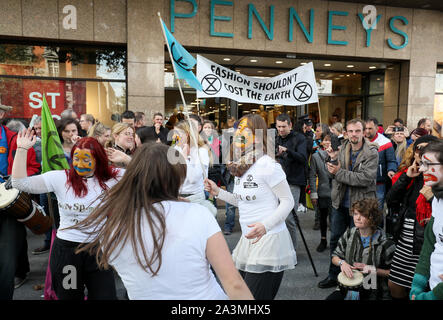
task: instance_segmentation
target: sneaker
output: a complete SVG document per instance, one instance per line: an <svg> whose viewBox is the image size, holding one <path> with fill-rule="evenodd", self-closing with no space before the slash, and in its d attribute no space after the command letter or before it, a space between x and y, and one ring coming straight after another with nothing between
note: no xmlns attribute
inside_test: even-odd
<svg viewBox="0 0 443 320"><path fill-rule="evenodd" d="M318 246L316 250L318 252L323 252L327 247L327 242L326 240L322 240Z"/></svg>
<svg viewBox="0 0 443 320"><path fill-rule="evenodd" d="M305 208L303 204L299 204L299 206L297 210L297 212L306 212L307 210L306 206Z"/></svg>
<svg viewBox="0 0 443 320"><path fill-rule="evenodd" d="M32 253L32 254L37 255L42 254L48 252L49 252L50 248L51 247L47 247L43 246L45 247L40 247L33 250Z"/></svg>
<svg viewBox="0 0 443 320"><path fill-rule="evenodd" d="M232 233L232 231L228 230L224 230L224 235L231 235Z"/></svg>
<svg viewBox="0 0 443 320"><path fill-rule="evenodd" d="M28 277L23 278L17 277L15 277L14 282L14 288L17 289L20 287L26 282L27 278Z"/></svg>

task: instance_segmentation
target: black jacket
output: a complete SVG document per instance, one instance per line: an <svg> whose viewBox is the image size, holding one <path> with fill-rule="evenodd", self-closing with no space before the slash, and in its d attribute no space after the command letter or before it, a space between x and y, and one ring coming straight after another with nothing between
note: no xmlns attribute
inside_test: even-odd
<svg viewBox="0 0 443 320"><path fill-rule="evenodd" d="M158 135L155 130L155 126L150 126L152 127L148 127L149 129L155 137L156 141L159 137L161 141L161 142L165 144L168 144L168 139L167 141L168 135L169 130L166 128L162 126L160 128L160 132Z"/></svg>
<svg viewBox="0 0 443 320"><path fill-rule="evenodd" d="M418 222L416 218L416 201L420 193L419 193L423 186L423 176L421 175L413 179L409 178L405 171L398 179L390 189L386 196L386 202L389 209L399 214L400 215L398 223L400 224L396 230L397 230L393 236L396 241L397 241L403 228L404 218L415 219L413 235L414 233L413 254L419 255L424 241L424 229ZM408 188L408 187L412 181L412 185Z"/></svg>
<svg viewBox="0 0 443 320"><path fill-rule="evenodd" d="M276 160L280 163L287 177L287 182L291 185L305 186L307 182L307 160L308 158L307 153L306 138L303 134L292 131L285 137L277 136L276 139L276 150L278 153L278 146L282 146L287 148L287 151L279 156L276 156Z"/></svg>

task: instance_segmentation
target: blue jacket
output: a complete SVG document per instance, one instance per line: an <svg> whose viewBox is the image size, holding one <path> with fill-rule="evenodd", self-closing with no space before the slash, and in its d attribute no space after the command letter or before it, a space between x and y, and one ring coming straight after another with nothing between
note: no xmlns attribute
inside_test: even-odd
<svg viewBox="0 0 443 320"><path fill-rule="evenodd" d="M370 142L376 143L379 147L378 151L379 157L378 167L377 174L377 183L384 183L390 179L386 174L390 171L397 172L397 167L398 167L394 149L391 140L385 137L384 135L377 133L376 137Z"/></svg>

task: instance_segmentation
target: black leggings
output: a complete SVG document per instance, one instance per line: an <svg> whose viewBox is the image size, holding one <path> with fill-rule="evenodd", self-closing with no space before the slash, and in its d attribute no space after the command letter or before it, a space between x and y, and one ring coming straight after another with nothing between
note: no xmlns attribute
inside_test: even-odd
<svg viewBox="0 0 443 320"><path fill-rule="evenodd" d="M256 300L273 300L275 297L278 291L283 277L284 271L276 273L272 272L254 273L239 271L245 282Z"/></svg>
<svg viewBox="0 0 443 320"><path fill-rule="evenodd" d="M84 300L84 289L86 285L88 292L88 300L117 300L115 282L112 269L104 270L99 269L94 255L90 255L86 251L75 255L75 251L79 243L63 240L56 237L54 241L51 254L50 265L52 280L52 285L58 299L61 300Z"/></svg>

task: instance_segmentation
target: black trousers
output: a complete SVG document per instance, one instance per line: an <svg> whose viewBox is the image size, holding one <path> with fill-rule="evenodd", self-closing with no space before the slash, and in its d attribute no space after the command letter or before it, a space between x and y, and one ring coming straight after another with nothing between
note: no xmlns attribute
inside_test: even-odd
<svg viewBox="0 0 443 320"><path fill-rule="evenodd" d="M53 288L59 300L84 300L84 289L87 288L88 292L88 300L117 300L114 276L112 269L104 270L99 269L95 257L86 252L82 252L78 254L74 253L80 243L63 240L56 237L54 241L51 254L50 265Z"/></svg>
<svg viewBox="0 0 443 320"><path fill-rule="evenodd" d="M26 235L26 230L24 224L16 220L16 218L8 216L7 214L0 214L0 300L12 300L14 289L14 278L17 273L17 271L26 273L29 272L29 261L26 266L27 258L27 251L25 260L24 251L27 250Z"/></svg>
<svg viewBox="0 0 443 320"><path fill-rule="evenodd" d="M256 300L273 300L275 297L278 291L283 277L284 271L276 273L272 272L254 273L239 271L245 282Z"/></svg>

